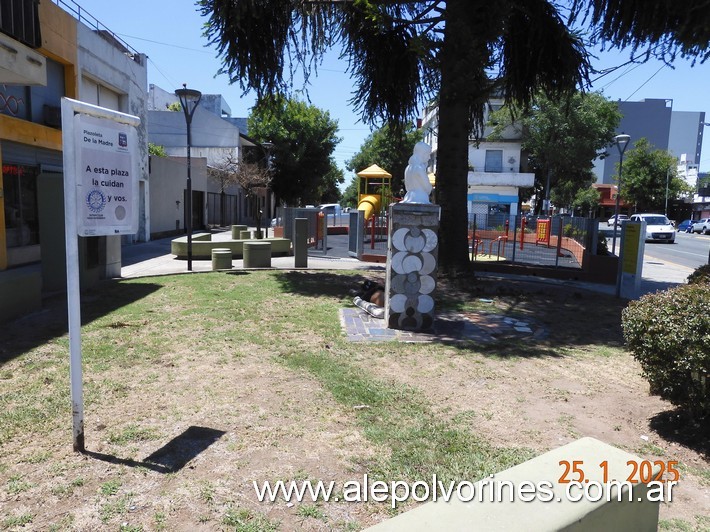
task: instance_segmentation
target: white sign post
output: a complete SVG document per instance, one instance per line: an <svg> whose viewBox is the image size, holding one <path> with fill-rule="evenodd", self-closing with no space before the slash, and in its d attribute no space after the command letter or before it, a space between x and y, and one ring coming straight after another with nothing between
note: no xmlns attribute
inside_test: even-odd
<svg viewBox="0 0 710 532"><path fill-rule="evenodd" d="M139 163L136 127L141 120L137 117L66 98L61 98L63 155L68 321L70 352L70 377L73 423L73 449L80 452L85 451L81 344L80 287L78 236L97 236L135 234L138 228L138 185Z"/></svg>

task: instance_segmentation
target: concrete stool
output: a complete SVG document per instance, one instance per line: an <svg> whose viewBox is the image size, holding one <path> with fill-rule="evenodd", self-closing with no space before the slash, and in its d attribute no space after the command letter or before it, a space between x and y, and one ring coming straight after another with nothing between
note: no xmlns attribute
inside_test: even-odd
<svg viewBox="0 0 710 532"><path fill-rule="evenodd" d="M211 252L212 266L212 270L219 270L232 269L232 251L227 248L213 248Z"/></svg>
<svg viewBox="0 0 710 532"><path fill-rule="evenodd" d="M271 268L271 242L267 242L263 241L244 242L243 247L243 264L244 268Z"/></svg>
<svg viewBox="0 0 710 532"><path fill-rule="evenodd" d="M252 232L247 230L242 230L244 231L240 231L240 234L239 239L244 239L244 240L253 238L252 237Z"/></svg>
<svg viewBox="0 0 710 532"><path fill-rule="evenodd" d="M245 231L249 228L245 225L232 225L231 228L231 236L232 240L236 240L240 239L240 235L241 231Z"/></svg>

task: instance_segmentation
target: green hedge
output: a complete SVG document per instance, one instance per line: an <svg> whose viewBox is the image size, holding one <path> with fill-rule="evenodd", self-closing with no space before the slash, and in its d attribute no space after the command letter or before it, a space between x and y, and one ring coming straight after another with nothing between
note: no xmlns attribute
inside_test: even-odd
<svg viewBox="0 0 710 532"><path fill-rule="evenodd" d="M710 284L710 264L706 264L697 268L688 278L688 284Z"/></svg>
<svg viewBox="0 0 710 532"><path fill-rule="evenodd" d="M659 395L677 405L685 408L694 415L702 417L710 413L710 284L681 285L672 289L645 296L629 304L622 314L622 324L625 341L635 359L640 362L644 375L650 383L651 393Z"/></svg>

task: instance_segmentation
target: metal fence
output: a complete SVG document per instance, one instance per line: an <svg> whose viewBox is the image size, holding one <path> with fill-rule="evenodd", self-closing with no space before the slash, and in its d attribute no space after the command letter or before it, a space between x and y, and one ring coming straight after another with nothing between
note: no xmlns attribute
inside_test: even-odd
<svg viewBox="0 0 710 532"><path fill-rule="evenodd" d="M282 208L277 208L277 226L283 227L283 236L293 241L293 229L294 219L299 218L306 218L308 221L308 243L310 251L315 251L327 254L327 233L324 216L320 209L316 208L300 208L284 207Z"/></svg>
<svg viewBox="0 0 710 532"><path fill-rule="evenodd" d="M597 221L587 218L562 216L542 217L519 215L513 216L505 214L471 214L468 223L469 247L472 262L503 262L581 269L584 250L594 251L597 235Z"/></svg>
<svg viewBox="0 0 710 532"><path fill-rule="evenodd" d="M563 216L543 217L501 214L470 214L467 222L470 257L473 262L494 262L581 269L585 250L596 253L598 221L586 218ZM349 248L350 255L360 258L364 255L387 255L388 216L374 216L365 221L361 213L351 213Z"/></svg>

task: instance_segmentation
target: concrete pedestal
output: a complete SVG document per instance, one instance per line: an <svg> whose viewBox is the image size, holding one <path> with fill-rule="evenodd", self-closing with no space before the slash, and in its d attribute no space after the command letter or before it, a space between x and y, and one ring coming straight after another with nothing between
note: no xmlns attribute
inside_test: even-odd
<svg viewBox="0 0 710 532"><path fill-rule="evenodd" d="M211 250L212 270L217 270L232 269L232 253L230 249L226 248L215 248Z"/></svg>
<svg viewBox="0 0 710 532"><path fill-rule="evenodd" d="M252 232L248 230L242 230L244 231L240 231L240 234L239 239L244 239L244 240L253 238L252 237Z"/></svg>
<svg viewBox="0 0 710 532"><path fill-rule="evenodd" d="M415 331L425 331L433 326L435 302L434 296L437 280L438 256L438 233L440 209L438 205L407 203L400 203L390 206L390 223L388 243L385 309L385 318L388 328Z"/></svg>
<svg viewBox="0 0 710 532"><path fill-rule="evenodd" d="M247 231L248 227L245 225L232 225L231 228L231 232L232 240L236 240L240 239L241 232L243 231Z"/></svg>
<svg viewBox="0 0 710 532"><path fill-rule="evenodd" d="M259 241L255 241L253 242L244 242L243 247L243 264L244 268L271 268L271 242Z"/></svg>

